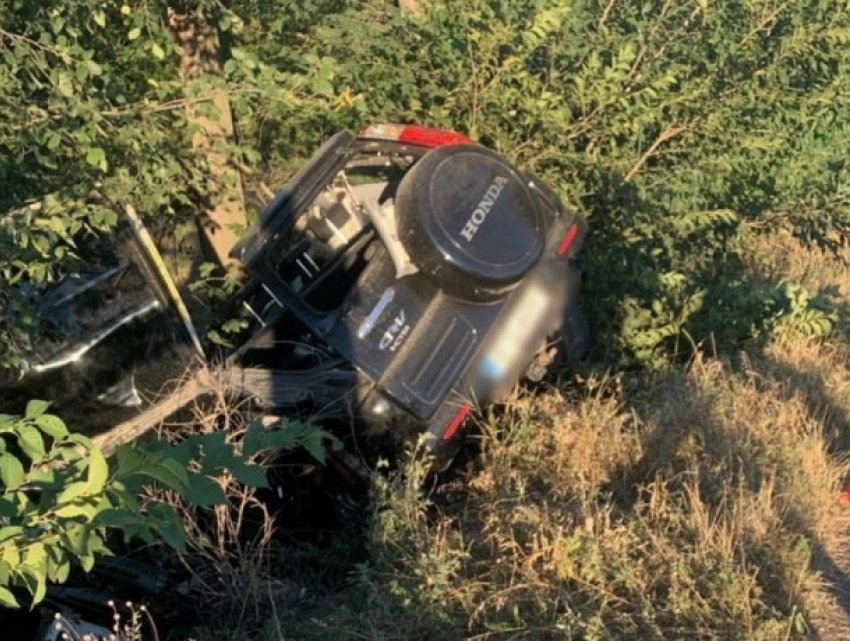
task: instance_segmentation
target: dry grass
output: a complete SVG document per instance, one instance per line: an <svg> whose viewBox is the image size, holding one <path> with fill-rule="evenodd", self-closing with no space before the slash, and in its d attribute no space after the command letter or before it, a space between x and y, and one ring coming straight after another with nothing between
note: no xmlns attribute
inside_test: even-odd
<svg viewBox="0 0 850 641"><path fill-rule="evenodd" d="M228 499L228 504L199 509L174 492L156 489L156 498L172 505L183 518L187 541L187 550L179 558L191 578L187 585L189 600L196 604L202 615L214 621L214 627L237 631L244 638L256 637L274 617L275 602L287 599L297 588L280 575L281 543L275 538L276 526L274 516L260 497L257 489L240 483L230 472L224 472L216 479ZM237 443L243 439L251 415L248 401L235 404L220 373L214 371L211 391L172 418L166 429L161 429L160 438L167 438L178 433L181 437L224 431L228 443ZM271 455L266 453L254 456L254 462L265 465L271 461Z"/></svg>
<svg viewBox="0 0 850 641"><path fill-rule="evenodd" d="M766 281L786 280L800 284L812 291L818 291L832 287L836 288L838 294L845 300L850 299L850 245L834 250L821 249L808 243L803 242L792 234L790 229L780 229L768 234L753 234L748 236L745 245L746 250L742 254L752 275Z"/></svg>
<svg viewBox="0 0 850 641"><path fill-rule="evenodd" d="M696 358L687 366L657 377L620 375L536 394L520 393L506 406L478 422L478 453L452 480L422 493L423 466L414 452L402 472L379 484L372 513L360 532L348 532L331 552L318 550L310 563L277 567L276 572L306 589L275 601L277 615L267 628L265 639L444 639L721 640L850 639L850 506L840 498L850 450L850 349L840 336L830 341L784 341L753 352ZM807 249L789 236L753 239L752 276L766 280L789 279L817 292L833 286L842 297L850 295L850 268L843 257ZM330 586L320 575L339 558L346 564L347 583ZM226 638L247 638L234 631Z"/></svg>
<svg viewBox="0 0 850 641"><path fill-rule="evenodd" d="M410 481L389 486L372 532L377 550L371 582L358 587L375 590L370 603L383 603L383 609L366 609L347 623L352 631L366 625L385 633L371 638L443 638L718 639L781 639L801 637L812 631L809 620L833 631L847 627L847 616L819 581L810 561L830 556L844 540L844 507L837 499L844 474L842 424L850 405L850 377L845 368L848 353L841 347L800 344L770 351L763 359L742 358L736 363L696 360L688 370L641 386L640 391L616 390L609 384L578 405L555 390L542 397L519 397L504 414L483 425L483 456L465 472L466 497L442 509L426 509L410 492Z"/></svg>

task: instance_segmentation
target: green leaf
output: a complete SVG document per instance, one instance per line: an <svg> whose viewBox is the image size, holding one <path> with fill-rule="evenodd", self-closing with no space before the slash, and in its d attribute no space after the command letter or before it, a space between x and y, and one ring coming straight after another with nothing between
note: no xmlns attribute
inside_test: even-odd
<svg viewBox="0 0 850 641"><path fill-rule="evenodd" d="M33 543L26 548L23 562L20 568L24 575L28 587L32 593L33 597L33 604L38 604L46 597L47 581L48 558L44 544L40 543Z"/></svg>
<svg viewBox="0 0 850 641"><path fill-rule="evenodd" d="M107 527L118 528L123 530L133 526L137 526L144 523L143 518L140 512L132 510L119 508L110 508L97 514L91 524L96 527Z"/></svg>
<svg viewBox="0 0 850 641"><path fill-rule="evenodd" d="M72 503L55 510L54 514L58 517L70 519L82 516L87 520L91 520L97 515L98 511L97 506L91 503Z"/></svg>
<svg viewBox="0 0 850 641"><path fill-rule="evenodd" d="M226 440L227 435L223 430L209 434L203 435L199 441L202 445L204 454L203 465L205 471L209 473L217 473L223 470L227 469L234 457L233 448Z"/></svg>
<svg viewBox="0 0 850 641"><path fill-rule="evenodd" d="M287 421L283 423L279 429L269 431L266 437L266 447L273 446L288 451L294 450L299 445L300 441L304 434L306 426L300 423Z"/></svg>
<svg viewBox="0 0 850 641"><path fill-rule="evenodd" d="M320 430L314 429L307 432L304 437L301 444L314 459L320 463L324 463L326 458L325 443L324 444L325 434Z"/></svg>
<svg viewBox="0 0 850 641"><path fill-rule="evenodd" d="M158 529L158 533L166 543L175 550L182 553L186 551L186 539L185 532L181 524L168 522L169 523L162 523Z"/></svg>
<svg viewBox="0 0 850 641"><path fill-rule="evenodd" d="M157 532L168 545L179 552L185 551L186 545L186 536L182 520L176 511L169 505L162 503L151 503L148 507L148 512L157 522Z"/></svg>
<svg viewBox="0 0 850 641"><path fill-rule="evenodd" d="M88 437L84 435L76 433L72 433L67 437L67 442L76 444L80 445L86 449L86 450L90 450L94 448L94 444L92 440Z"/></svg>
<svg viewBox="0 0 850 641"><path fill-rule="evenodd" d="M57 497L56 502L61 505L62 504L69 503L75 499L85 494L87 489L87 482L79 481L67 485Z"/></svg>
<svg viewBox="0 0 850 641"><path fill-rule="evenodd" d="M101 163L105 161L105 153L103 149L99 147L91 147L88 151L86 157L87 163L93 166L97 167L101 165Z"/></svg>
<svg viewBox="0 0 850 641"><path fill-rule="evenodd" d="M261 488L268 488L267 472L263 467L256 465L250 465L239 459L235 458L229 467L229 470L237 480L250 487Z"/></svg>
<svg viewBox="0 0 850 641"><path fill-rule="evenodd" d="M226 322L222 325L222 330L226 333L231 334L240 332L243 328L247 326L246 322L242 320L237 319L233 319Z"/></svg>
<svg viewBox="0 0 850 641"><path fill-rule="evenodd" d="M11 591L4 587L0 586L0 606L11 608L20 608L20 605Z"/></svg>
<svg viewBox="0 0 850 641"><path fill-rule="evenodd" d="M58 133L54 132L48 137L47 144L47 149L52 151L56 149L61 143L61 137Z"/></svg>
<svg viewBox="0 0 850 641"><path fill-rule="evenodd" d="M16 546L5 546L0 548L0 552L2 552L2 560L10 567L12 571L16 571L21 562L21 556L19 548Z"/></svg>
<svg viewBox="0 0 850 641"><path fill-rule="evenodd" d="M334 88L330 81L323 79L318 79L312 84L313 91L319 95L324 96L332 96L334 93Z"/></svg>
<svg viewBox="0 0 850 641"><path fill-rule="evenodd" d="M88 527L81 525L67 527L59 534L62 541L66 548L76 555L80 556L88 553L88 538L89 531Z"/></svg>
<svg viewBox="0 0 850 641"><path fill-rule="evenodd" d="M130 475L138 471L144 465L144 458L137 446L131 443L127 443L116 448L115 455L117 462L117 476L122 477Z"/></svg>
<svg viewBox="0 0 850 641"><path fill-rule="evenodd" d="M128 33L128 39L131 41L135 40L139 38L141 34L141 29L138 27L133 27Z"/></svg>
<svg viewBox="0 0 850 641"><path fill-rule="evenodd" d="M93 17L96 24L101 27L105 27L106 23L106 14L102 11L95 12Z"/></svg>
<svg viewBox="0 0 850 641"><path fill-rule="evenodd" d="M140 522L134 525L123 525L121 529L124 536L124 540L127 542L137 539L149 544L154 542L154 538L151 529L147 524L140 520Z"/></svg>
<svg viewBox="0 0 850 641"><path fill-rule="evenodd" d="M70 575L71 563L69 560L65 559L58 561L48 560L48 569L47 573L49 582L50 581L57 584L65 583Z"/></svg>
<svg viewBox="0 0 850 641"><path fill-rule="evenodd" d="M132 511L139 511L139 504L136 492L132 492L123 482L115 481L109 486L109 496L113 504L119 506L123 509L128 509Z"/></svg>
<svg viewBox="0 0 850 641"><path fill-rule="evenodd" d="M47 555L45 547L43 543L31 543L26 549L24 560L25 564L33 568L41 567L40 566L47 561Z"/></svg>
<svg viewBox="0 0 850 641"><path fill-rule="evenodd" d="M181 485L185 487L189 482L187 469L177 461L172 459L166 458L159 464L172 473L179 481Z"/></svg>
<svg viewBox="0 0 850 641"><path fill-rule="evenodd" d="M25 413L25 418L32 420L37 418L45 413L49 407L49 403L42 400L31 400L27 405Z"/></svg>
<svg viewBox="0 0 850 641"><path fill-rule="evenodd" d="M171 470L159 464L148 464L137 472L138 475L146 476L153 479L168 488L181 492L185 490L186 486L181 477L177 475Z"/></svg>
<svg viewBox="0 0 850 641"><path fill-rule="evenodd" d="M185 499L195 505L202 507L211 507L227 504L227 498L221 486L213 479L207 476L198 474L189 475L189 482L183 493Z"/></svg>
<svg viewBox="0 0 850 641"><path fill-rule="evenodd" d="M0 456L0 478L7 489L12 489L17 488L19 484L23 481L25 475L24 468L18 458L9 453L5 453Z"/></svg>
<svg viewBox="0 0 850 641"><path fill-rule="evenodd" d="M93 76L98 76L102 74L102 69L100 65L93 60L86 60L86 67L89 73Z"/></svg>
<svg viewBox="0 0 850 641"><path fill-rule="evenodd" d="M109 468L105 458L99 448L95 447L89 453L89 467L85 493L89 495L94 495L102 492L108 479L109 473Z"/></svg>
<svg viewBox="0 0 850 641"><path fill-rule="evenodd" d="M97 532L89 530L88 548L90 553L100 554L106 556L113 556L113 554L106 545L101 535Z"/></svg>
<svg viewBox="0 0 850 641"><path fill-rule="evenodd" d="M34 486L38 486L39 490L52 489L56 489L57 479L63 480L58 477L55 469L44 465L37 468L31 469L28 475L28 479Z"/></svg>
<svg viewBox="0 0 850 641"><path fill-rule="evenodd" d="M263 447L265 440L266 429L261 420L252 420L249 424L242 442L242 453L246 456L250 456L260 451Z"/></svg>
<svg viewBox="0 0 850 641"><path fill-rule="evenodd" d="M151 52L154 57L161 60L165 57L165 53L161 46L158 43L154 42L151 47Z"/></svg>
<svg viewBox="0 0 850 641"><path fill-rule="evenodd" d="M59 79L59 80L56 84L56 90L66 98L72 98L74 95L74 86L72 82L71 83L71 78L63 74Z"/></svg>
<svg viewBox="0 0 850 641"><path fill-rule="evenodd" d="M56 416L44 414L36 418L34 422L44 433L55 439L61 439L68 435L68 430L64 422Z"/></svg>
<svg viewBox="0 0 850 641"><path fill-rule="evenodd" d="M232 343L223 338L216 330L211 330L206 333L206 338L212 342L223 347L227 347L228 348L233 347Z"/></svg>
<svg viewBox="0 0 850 641"><path fill-rule="evenodd" d="M8 526L0 529L0 542L2 542L19 535L25 530L19 526Z"/></svg>
<svg viewBox="0 0 850 641"><path fill-rule="evenodd" d="M29 425L21 425L17 430L19 443L25 454L34 462L39 462L45 457L46 453L43 438L40 432L36 428Z"/></svg>
<svg viewBox="0 0 850 641"><path fill-rule="evenodd" d="M9 519L17 517L20 514L21 508L20 502L14 498L6 498L0 499L0 517L5 517Z"/></svg>
<svg viewBox="0 0 850 641"><path fill-rule="evenodd" d="M47 561L45 560L43 568L39 568L36 584L36 588L33 594L33 605L41 603L45 598L47 590Z"/></svg>
<svg viewBox="0 0 850 641"><path fill-rule="evenodd" d="M93 569L95 562L95 556L92 554L79 557L79 560L84 572L89 573Z"/></svg>
<svg viewBox="0 0 850 641"><path fill-rule="evenodd" d="M8 563L4 561L0 561L0 586L8 585L11 575L11 568Z"/></svg>

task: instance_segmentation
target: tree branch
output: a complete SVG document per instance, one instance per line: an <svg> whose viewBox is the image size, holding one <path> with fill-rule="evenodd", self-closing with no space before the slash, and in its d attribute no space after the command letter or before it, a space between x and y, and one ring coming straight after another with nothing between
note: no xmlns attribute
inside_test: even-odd
<svg viewBox="0 0 850 641"><path fill-rule="evenodd" d="M779 14L787 8L791 2L791 0L786 0L786 2L782 3L775 11L763 17L756 27L741 41L741 46L746 44L758 35L758 34L766 29L771 30L775 25L769 23L774 23Z"/></svg>
<svg viewBox="0 0 850 641"><path fill-rule="evenodd" d="M28 37L10 32L0 28L0 38L4 38L10 40L23 42L35 48L52 54L65 60L80 62L79 60L67 54Z"/></svg>
<svg viewBox="0 0 850 641"><path fill-rule="evenodd" d="M638 160L627 173L624 178L624 182L629 182L640 170L647 161L657 150L663 143L687 130L689 126L679 126L675 127L671 127L662 132L658 137L642 156Z"/></svg>
<svg viewBox="0 0 850 641"><path fill-rule="evenodd" d="M603 28L616 1L617 0L610 0L605 8L599 21L597 28L599 32Z"/></svg>

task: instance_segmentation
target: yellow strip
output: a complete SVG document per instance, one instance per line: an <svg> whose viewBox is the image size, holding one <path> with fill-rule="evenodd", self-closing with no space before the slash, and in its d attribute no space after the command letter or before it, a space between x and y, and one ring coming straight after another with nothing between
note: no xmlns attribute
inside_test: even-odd
<svg viewBox="0 0 850 641"><path fill-rule="evenodd" d="M166 288L171 300L186 328L199 355L204 356L203 348L182 297L148 231L134 208L128 204L125 208L126 213L135 234L153 264Z"/></svg>

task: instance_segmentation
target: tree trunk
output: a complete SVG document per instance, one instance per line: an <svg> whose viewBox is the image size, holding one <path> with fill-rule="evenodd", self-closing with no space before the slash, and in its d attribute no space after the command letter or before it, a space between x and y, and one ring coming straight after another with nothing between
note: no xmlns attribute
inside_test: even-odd
<svg viewBox="0 0 850 641"><path fill-rule="evenodd" d="M238 238L237 229L246 227L246 220L241 175L231 168L232 179L228 180L228 161L225 154L215 150L215 141L234 137L231 108L227 94L221 91L210 92L210 103L191 102L186 108L187 120L198 128L192 139L193 147L204 152L208 160L210 170L209 192L214 198L208 210L197 215L200 240L209 258L224 266L231 266L230 251ZM202 85L204 75L220 75L221 67L218 33L216 27L192 10L181 11L172 7L169 11L169 22L177 42L182 50L180 69L186 95L196 97L205 90Z"/></svg>

